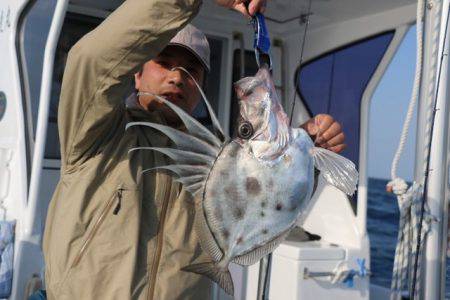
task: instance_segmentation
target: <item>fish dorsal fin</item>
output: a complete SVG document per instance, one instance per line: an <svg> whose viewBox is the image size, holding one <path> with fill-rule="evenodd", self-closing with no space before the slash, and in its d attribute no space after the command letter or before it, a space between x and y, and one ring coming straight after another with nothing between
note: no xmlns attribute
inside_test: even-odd
<svg viewBox="0 0 450 300"><path fill-rule="evenodd" d="M151 127L161 132L174 142L179 149L187 151L191 151L196 153L200 153L208 155L214 158L218 155L220 149L194 136L185 133L181 131L168 126L155 123L151 122L131 122L126 125L126 129L127 129L133 126L144 126Z"/></svg>
<svg viewBox="0 0 450 300"><path fill-rule="evenodd" d="M218 131L221 136L223 142L224 141L229 140L229 138L224 132L215 114L213 109L206 96L203 90L200 86L196 80L185 68L181 67L176 67L173 69L179 69L183 71L191 77L200 93L203 99L209 113L214 128Z"/></svg>
<svg viewBox="0 0 450 300"><path fill-rule="evenodd" d="M194 225L196 234L200 244L202 250L209 254L211 258L214 262L218 262L223 258L223 253L211 232L206 220L204 213L203 206L203 201L197 201L196 204Z"/></svg>
<svg viewBox="0 0 450 300"><path fill-rule="evenodd" d="M234 296L234 287L231 275L228 269L222 270L216 263L212 262L203 263L191 265L182 268L183 271L191 272L202 275L206 276L219 285L225 292L231 296Z"/></svg>
<svg viewBox="0 0 450 300"><path fill-rule="evenodd" d="M190 193L194 196L199 192L203 190L206 179L209 171L209 167L194 165L166 165L162 166L159 166L147 169L142 171L142 173L158 170L164 170L172 172L180 176L175 181L182 183L184 188Z"/></svg>
<svg viewBox="0 0 450 300"><path fill-rule="evenodd" d="M160 96L149 92L139 92L138 95L148 95L154 97L166 105L174 111L182 121L190 134L216 147L220 147L222 143L216 136L200 123L194 118L187 113L181 108Z"/></svg>
<svg viewBox="0 0 450 300"><path fill-rule="evenodd" d="M235 257L232 261L237 264L246 266L251 265L257 262L262 258L275 250L277 246L285 240L291 229L291 228L283 232L277 237L265 244L242 255Z"/></svg>
<svg viewBox="0 0 450 300"><path fill-rule="evenodd" d="M350 196L355 192L358 179L358 173L353 162L342 156L326 149L318 147L314 147L310 149L310 153L313 157L315 166L328 183L334 186Z"/></svg>
<svg viewBox="0 0 450 300"><path fill-rule="evenodd" d="M162 153L172 159L175 163L179 164L183 164L202 165L212 166L214 159L210 156L199 153L170 148L152 147L137 147L129 150L129 152L140 150L150 150Z"/></svg>

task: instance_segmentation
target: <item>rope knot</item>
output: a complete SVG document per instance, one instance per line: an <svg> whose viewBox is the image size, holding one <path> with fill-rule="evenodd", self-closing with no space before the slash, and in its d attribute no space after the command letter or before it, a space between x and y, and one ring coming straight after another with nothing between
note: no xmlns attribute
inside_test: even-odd
<svg viewBox="0 0 450 300"><path fill-rule="evenodd" d="M389 192L393 192L394 193L398 196L401 196L405 194L408 189L408 184L401 178L398 177L388 182L386 186L386 190Z"/></svg>

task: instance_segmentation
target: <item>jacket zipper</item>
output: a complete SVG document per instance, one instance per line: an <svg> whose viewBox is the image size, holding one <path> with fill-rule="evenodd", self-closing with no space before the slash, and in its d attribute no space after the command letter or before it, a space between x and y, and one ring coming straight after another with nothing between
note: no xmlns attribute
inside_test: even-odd
<svg viewBox="0 0 450 300"><path fill-rule="evenodd" d="M156 283L156 277L158 270L162 251L164 227L167 210L170 199L169 199L172 183L170 182L167 186L165 192L163 205L161 211L161 217L158 226L158 230L156 240L157 246L155 255L152 264L150 276L148 298L149 300L153 300L154 296L154 291Z"/></svg>
<svg viewBox="0 0 450 300"><path fill-rule="evenodd" d="M93 226L77 255L74 260L70 268L74 268L80 261L87 249L89 245L99 228L103 222L106 216L106 215L111 208L114 202L113 200L117 198L119 202L118 201L118 206L120 210L120 204L122 196L122 189L120 188L108 201L97 220L96 221ZM117 207L116 208L114 211L116 211Z"/></svg>
<svg viewBox="0 0 450 300"><path fill-rule="evenodd" d="M113 214L116 215L118 214L121 208L122 194L123 189L121 187L118 191L117 196L119 197L117 197L118 199L117 204L113 211Z"/></svg>

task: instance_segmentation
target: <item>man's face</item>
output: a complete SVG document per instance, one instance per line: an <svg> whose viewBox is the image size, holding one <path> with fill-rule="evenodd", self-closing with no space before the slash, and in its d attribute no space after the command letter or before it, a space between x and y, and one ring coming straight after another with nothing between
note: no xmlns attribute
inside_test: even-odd
<svg viewBox="0 0 450 300"><path fill-rule="evenodd" d="M204 68L196 57L189 51L182 47L176 46L168 46L155 58L144 64L142 72L135 74L136 89L142 92L149 92L163 97L182 108L187 112L191 114L200 100L200 93L191 77L187 75L184 71L178 69L171 70L176 67L182 67L189 71L196 81L201 85L204 79ZM138 100L141 106L150 111L160 110L168 122L173 123L177 122L178 118L174 112L168 107L152 96L141 95Z"/></svg>

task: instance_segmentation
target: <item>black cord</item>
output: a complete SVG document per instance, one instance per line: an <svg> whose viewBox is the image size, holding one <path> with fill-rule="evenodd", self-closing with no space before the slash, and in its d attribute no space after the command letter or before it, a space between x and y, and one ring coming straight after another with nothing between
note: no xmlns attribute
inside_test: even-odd
<svg viewBox="0 0 450 300"><path fill-rule="evenodd" d="M290 118L289 125L292 126L293 112L294 114L295 105L296 101L298 84L301 69L301 65L303 60L304 47L305 45L307 30L309 25L309 19L311 12L312 0L309 0L308 13L307 11L305 26L302 43L300 55L299 70L298 68L297 76L295 76L294 93L290 115Z"/></svg>

